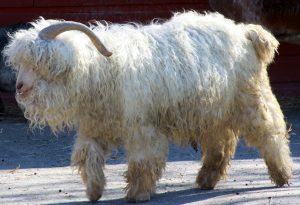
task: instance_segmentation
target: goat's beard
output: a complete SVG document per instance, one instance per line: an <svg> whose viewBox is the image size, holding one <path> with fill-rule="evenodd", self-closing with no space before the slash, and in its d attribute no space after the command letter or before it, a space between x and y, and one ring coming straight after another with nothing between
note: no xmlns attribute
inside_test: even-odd
<svg viewBox="0 0 300 205"><path fill-rule="evenodd" d="M68 127L72 126L75 123L69 120L74 119L71 115L75 113L72 110L72 104L69 97L65 87L62 87L61 85L54 83L49 84L49 83L43 80L39 80L35 82L32 90L26 98L16 97L17 101L24 110L24 115L30 122L30 127L37 127L42 128L48 125L51 127L54 132L62 129L67 126Z"/></svg>

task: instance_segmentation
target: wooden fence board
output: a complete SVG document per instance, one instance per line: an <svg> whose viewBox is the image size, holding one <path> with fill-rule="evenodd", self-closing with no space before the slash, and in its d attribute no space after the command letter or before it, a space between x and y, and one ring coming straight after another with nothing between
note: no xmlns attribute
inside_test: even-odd
<svg viewBox="0 0 300 205"><path fill-rule="evenodd" d="M13 7L16 8L33 7L34 0L8 0L10 1L6 0L0 0L0 9L3 8L9 8Z"/></svg>

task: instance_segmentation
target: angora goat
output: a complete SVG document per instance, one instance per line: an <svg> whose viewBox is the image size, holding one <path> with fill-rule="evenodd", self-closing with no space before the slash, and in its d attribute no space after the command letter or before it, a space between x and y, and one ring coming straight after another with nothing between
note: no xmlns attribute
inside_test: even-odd
<svg viewBox="0 0 300 205"><path fill-rule="evenodd" d="M86 186L86 192L89 199L94 202L101 197L105 184L105 178L103 170L106 156L116 147L124 146L127 152L128 169L125 173L126 183L127 201L146 201L154 193L156 181L160 178L165 167L169 140L184 145L199 143L203 154L203 165L196 179L197 186L202 189L212 189L221 178L225 177L228 164L235 151L238 136L242 135L248 144L258 148L267 165L272 180L278 187L287 184L291 174L291 162L286 125L281 109L271 90L267 73L267 66L272 61L279 42L269 33L258 25L236 24L217 13L201 14L192 11L174 15L169 21L142 26L134 25L103 25L99 23L90 28L79 23L40 19L33 24L33 28L16 32L4 51L7 61L18 73L16 86L18 102L24 106L26 118L30 120L32 126L50 126L54 132L70 127L77 129L77 137L72 156L72 165L77 167Z"/></svg>

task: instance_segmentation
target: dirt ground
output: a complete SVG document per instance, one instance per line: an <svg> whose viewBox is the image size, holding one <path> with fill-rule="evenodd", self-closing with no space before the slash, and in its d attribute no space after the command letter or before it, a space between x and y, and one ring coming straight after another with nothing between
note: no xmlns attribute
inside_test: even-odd
<svg viewBox="0 0 300 205"><path fill-rule="evenodd" d="M269 178L266 167L264 163L256 149L246 147L242 139L239 143L235 157L232 161L227 180L221 180L214 190L204 191L193 188L197 172L201 165L199 153L190 148L180 148L173 144L170 145L169 156L166 169L162 178L157 185L157 193L150 201L142 204L242 204L300 204L300 108L292 104L285 107L286 120L292 127L290 142L294 164L293 177L289 185L282 188L276 188ZM77 172L69 166L71 149L74 141L74 132L72 131L62 133L58 136L54 136L48 129L31 131L25 121L6 119L0 122L0 204L10 205L17 204L57 204L62 205L89 204L85 196L84 187ZM107 180L106 190L98 204L126 204L123 199L125 183L122 175L126 168L126 159L124 150L120 149L113 152L105 169Z"/></svg>

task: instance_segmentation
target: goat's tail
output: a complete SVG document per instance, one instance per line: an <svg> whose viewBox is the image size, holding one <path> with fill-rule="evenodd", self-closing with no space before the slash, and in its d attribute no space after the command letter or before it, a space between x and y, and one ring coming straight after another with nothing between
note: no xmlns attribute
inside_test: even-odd
<svg viewBox="0 0 300 205"><path fill-rule="evenodd" d="M261 26L260 25L248 24L250 25L246 25L246 37L250 40L252 41L253 46L255 49L258 57L260 61L266 64L268 64L272 62L275 54L279 45L279 43L273 35L267 31Z"/></svg>

